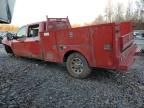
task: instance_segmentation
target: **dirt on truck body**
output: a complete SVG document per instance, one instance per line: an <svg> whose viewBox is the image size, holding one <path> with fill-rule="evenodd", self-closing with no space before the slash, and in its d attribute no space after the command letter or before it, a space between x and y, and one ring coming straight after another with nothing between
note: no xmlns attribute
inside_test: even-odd
<svg viewBox="0 0 144 108"><path fill-rule="evenodd" d="M34 58L46 61L61 63L66 62L67 69L69 73L73 76L77 78L84 78L88 76L91 72L91 68L102 68L114 70L127 70L129 66L133 63L134 59L134 54L136 49L136 45L134 43L132 23L130 22L114 23L98 25L83 27L75 28L71 28L70 22L69 22L68 18L47 18L47 21L31 24L26 25L20 28L16 36L11 39L6 38L2 41L5 46L7 52L12 53L17 56L21 56L30 58Z"/></svg>

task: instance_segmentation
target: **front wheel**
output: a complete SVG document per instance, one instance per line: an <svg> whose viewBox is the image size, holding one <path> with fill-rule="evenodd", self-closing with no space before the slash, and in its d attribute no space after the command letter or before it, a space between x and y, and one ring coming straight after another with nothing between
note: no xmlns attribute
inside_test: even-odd
<svg viewBox="0 0 144 108"><path fill-rule="evenodd" d="M9 46L5 45L5 47L4 45L6 53L13 56L14 54L12 50Z"/></svg>
<svg viewBox="0 0 144 108"><path fill-rule="evenodd" d="M66 63L67 69L71 76L72 74L73 77L80 78L85 78L91 73L91 69L88 64L87 59L86 61L85 57L78 53L72 53L68 58Z"/></svg>

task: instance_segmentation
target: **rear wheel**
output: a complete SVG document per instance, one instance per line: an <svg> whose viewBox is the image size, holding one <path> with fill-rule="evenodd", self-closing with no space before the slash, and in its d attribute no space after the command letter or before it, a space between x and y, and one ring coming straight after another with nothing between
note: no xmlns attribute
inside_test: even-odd
<svg viewBox="0 0 144 108"><path fill-rule="evenodd" d="M82 55L78 53L72 53L68 58L66 64L68 72L74 77L79 78L85 78L91 73L91 69L88 64L87 60Z"/></svg>

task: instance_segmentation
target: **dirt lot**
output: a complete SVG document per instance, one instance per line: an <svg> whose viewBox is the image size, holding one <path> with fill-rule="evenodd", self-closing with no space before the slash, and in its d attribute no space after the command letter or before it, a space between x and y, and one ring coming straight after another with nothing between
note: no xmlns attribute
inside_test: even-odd
<svg viewBox="0 0 144 108"><path fill-rule="evenodd" d="M72 78L67 72L64 65L46 62L41 61L37 60L22 58L8 56L5 52L2 46L0 46L0 108L144 108L144 57L136 57L136 62L127 73L123 74L113 73L106 71L98 70L93 71L92 75L88 78L83 80Z"/></svg>

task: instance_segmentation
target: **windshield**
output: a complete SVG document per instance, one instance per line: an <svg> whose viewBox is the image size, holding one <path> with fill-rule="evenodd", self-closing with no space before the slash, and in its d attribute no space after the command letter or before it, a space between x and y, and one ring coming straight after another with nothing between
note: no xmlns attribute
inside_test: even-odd
<svg viewBox="0 0 144 108"><path fill-rule="evenodd" d="M20 38L26 35L26 26L22 26L24 27L21 27L17 33L17 37Z"/></svg>

